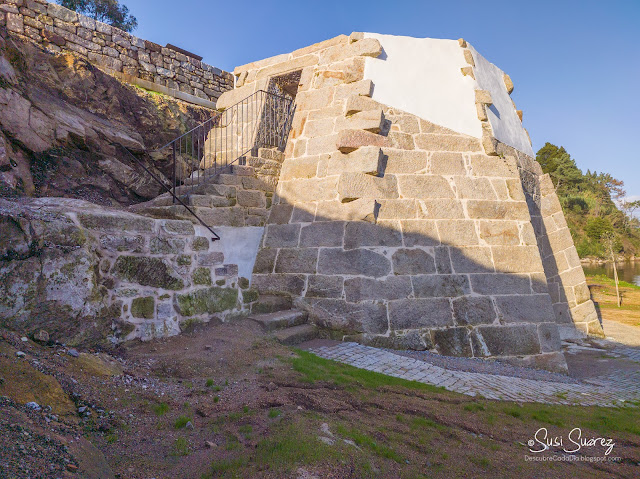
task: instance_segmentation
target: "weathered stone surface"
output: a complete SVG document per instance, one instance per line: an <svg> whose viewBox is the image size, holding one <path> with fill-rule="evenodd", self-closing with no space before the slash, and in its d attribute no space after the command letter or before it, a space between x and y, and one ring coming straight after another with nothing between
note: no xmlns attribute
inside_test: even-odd
<svg viewBox="0 0 640 479"><path fill-rule="evenodd" d="M139 253L143 251L145 244L144 237L140 235L117 235L105 234L100 236L99 240L102 247L108 250L122 252L126 251Z"/></svg>
<svg viewBox="0 0 640 479"><path fill-rule="evenodd" d="M134 318L152 319L155 317L155 299L151 296L147 296L149 297L133 298L131 305L131 313Z"/></svg>
<svg viewBox="0 0 640 479"><path fill-rule="evenodd" d="M520 245L520 234L517 223L504 221L480 221L479 226L480 238L487 243L491 245Z"/></svg>
<svg viewBox="0 0 640 479"><path fill-rule="evenodd" d="M319 299L309 298L307 302L311 310L310 316L313 321L321 326L348 332L360 332L376 334L382 334L388 331L387 307L380 302L364 302L356 304L347 303L343 300L337 299Z"/></svg>
<svg viewBox="0 0 640 479"><path fill-rule="evenodd" d="M495 191L492 186L491 182L485 178L477 178L465 176L455 176L454 181L456 186L458 197L464 199L495 200L497 199Z"/></svg>
<svg viewBox="0 0 640 479"><path fill-rule="evenodd" d="M477 219L515 220L524 221L529 221L529 213L526 202L506 202L475 200L469 200L467 203L467 209L470 218Z"/></svg>
<svg viewBox="0 0 640 479"><path fill-rule="evenodd" d="M261 208L265 207L265 197L263 193L259 191L253 191L241 190L237 192L237 204L241 206L250 207Z"/></svg>
<svg viewBox="0 0 640 479"><path fill-rule="evenodd" d="M457 325L464 326L468 325L473 326L480 324L489 324L494 323L497 317L491 298L487 297L478 297L464 296L453 300L452 305L453 303L454 318Z"/></svg>
<svg viewBox="0 0 640 479"><path fill-rule="evenodd" d="M408 247L417 246L434 246L440 244L438 232L434 221L426 220L405 220L401 222L404 245Z"/></svg>
<svg viewBox="0 0 640 479"><path fill-rule="evenodd" d="M130 256L119 256L112 269L112 274L124 280L142 285L173 290L181 290L184 286L183 280L162 260L157 258Z"/></svg>
<svg viewBox="0 0 640 479"><path fill-rule="evenodd" d="M362 130L344 129L339 132L336 141L335 145L338 150L344 153L349 153L362 147L369 146L381 147L388 146L392 146L389 141L388 138L371 132Z"/></svg>
<svg viewBox="0 0 640 479"><path fill-rule="evenodd" d="M490 92L486 90L475 90L475 102L490 105L493 103Z"/></svg>
<svg viewBox="0 0 640 479"><path fill-rule="evenodd" d="M452 274L452 266L449 251L449 247L444 247L434 247L435 255L436 266L438 274Z"/></svg>
<svg viewBox="0 0 640 479"><path fill-rule="evenodd" d="M297 247L300 234L300 224L290 224L276 225L272 224L267 226L265 242L265 247Z"/></svg>
<svg viewBox="0 0 640 479"><path fill-rule="evenodd" d="M198 264L201 266L214 266L222 264L224 261L224 254L221 252L211 252L207 253L198 253Z"/></svg>
<svg viewBox="0 0 640 479"><path fill-rule="evenodd" d="M407 298L412 292L410 277L397 277L391 276L383 280L379 280L359 277L346 279L344 282L344 289L346 301L353 303L370 300L393 300Z"/></svg>
<svg viewBox="0 0 640 479"><path fill-rule="evenodd" d="M366 146L347 154L342 153L338 151L330 155L327 167L326 175L340 174L344 172L348 172L363 173L375 176L380 176L384 169L383 157L382 150L378 147L372 147Z"/></svg>
<svg viewBox="0 0 640 479"><path fill-rule="evenodd" d="M105 231L121 232L125 231L130 232L149 233L153 232L154 224L153 219L135 215L112 214L96 213L78 213L78 219L83 226L90 229Z"/></svg>
<svg viewBox="0 0 640 479"><path fill-rule="evenodd" d="M178 254L183 252L185 248L185 241L181 239L171 238L153 237L150 241L150 252L153 254Z"/></svg>
<svg viewBox="0 0 640 479"><path fill-rule="evenodd" d="M474 175L479 176L486 177L519 178L516 162L510 157L501 158L500 157L475 154L471 156L471 169Z"/></svg>
<svg viewBox="0 0 640 479"><path fill-rule="evenodd" d="M278 250L275 248L260 248L257 254L256 261L255 261L253 273L272 273L274 269L275 265L275 261L277 254Z"/></svg>
<svg viewBox="0 0 640 479"><path fill-rule="evenodd" d="M415 296L419 298L438 297L455 297L470 294L470 289L468 277L464 275L429 274L431 275L416 275L411 278L413 284Z"/></svg>
<svg viewBox="0 0 640 479"><path fill-rule="evenodd" d="M469 330L466 328L458 327L456 328L438 329L433 331L433 340L439 353L446 356L463 357L467 357L472 355L472 350L470 340Z"/></svg>
<svg viewBox="0 0 640 479"><path fill-rule="evenodd" d="M358 248L366 246L402 246L402 235L397 222L387 222L375 224L364 222L347 222L345 228L344 247L346 250Z"/></svg>
<svg viewBox="0 0 640 479"><path fill-rule="evenodd" d="M561 351L561 341L557 325L554 323L542 323L538 325L538 331L540 347L542 353Z"/></svg>
<svg viewBox="0 0 640 479"><path fill-rule="evenodd" d="M305 285L305 276L298 274L254 274L252 279L253 287L262 293L300 295L304 289Z"/></svg>
<svg viewBox="0 0 640 479"><path fill-rule="evenodd" d="M545 294L538 294L539 295L505 296L496 296L495 300L501 322L508 323L516 322L531 323L535 323L554 322L554 313L549 296Z"/></svg>
<svg viewBox="0 0 640 479"><path fill-rule="evenodd" d="M481 151L482 147L477 139L472 137L460 135L450 135L431 133L423 133L415 136L415 143L418 148L431 151L448 151L452 152Z"/></svg>
<svg viewBox="0 0 640 479"><path fill-rule="evenodd" d="M338 182L338 191L339 197L342 201L363 198L381 199L398 197L398 187L396 177L392 175L386 175L383 177L376 177L362 173L346 172L340 175Z"/></svg>
<svg viewBox="0 0 640 479"><path fill-rule="evenodd" d="M212 285L211 270L208 268L203 267L199 267L194 270L192 274L192 278L193 284L210 286Z"/></svg>
<svg viewBox="0 0 640 479"><path fill-rule="evenodd" d="M430 173L438 175L465 175L466 171L461 153L434 152L430 159Z"/></svg>
<svg viewBox="0 0 640 479"><path fill-rule="evenodd" d="M544 271L538 248L535 246L492 246L494 264L497 272L517 273L540 272Z"/></svg>
<svg viewBox="0 0 640 479"><path fill-rule="evenodd" d="M436 272L435 260L432 256L423 250L419 249L399 249L392 255L393 269L395 275L403 275L430 274Z"/></svg>
<svg viewBox="0 0 640 479"><path fill-rule="evenodd" d="M340 201L319 202L317 216L319 220L348 221L359 221L376 222L376 212L377 208L375 199L371 198L362 198L344 203Z"/></svg>
<svg viewBox="0 0 640 479"><path fill-rule="evenodd" d="M327 178L298 179L291 181L282 181L278 183L279 194L282 199L289 201L292 199L302 202L321 201L332 200L336 198L336 188L337 178L333 177Z"/></svg>
<svg viewBox="0 0 640 479"><path fill-rule="evenodd" d="M531 294L530 278L526 275L522 275L501 273L490 274L474 274L470 275L471 285L474 293L484 295L507 294Z"/></svg>
<svg viewBox="0 0 640 479"><path fill-rule="evenodd" d="M398 176L398 186L401 195L406 198L416 198L420 199L429 198L446 198L451 199L456 197L448 181L444 178L440 176L406 175Z"/></svg>
<svg viewBox="0 0 640 479"><path fill-rule="evenodd" d="M514 85L509 75L505 73L503 75L503 80L508 93L510 94L512 93L514 89Z"/></svg>
<svg viewBox="0 0 640 479"><path fill-rule="evenodd" d="M398 219L417 218L417 203L415 199L410 199L406 200L402 199L382 199L378 201L380 205L378 216L379 220L392 219Z"/></svg>
<svg viewBox="0 0 640 479"><path fill-rule="evenodd" d="M326 248L320 250L318 265L318 274L348 274L375 277L385 276L391 272L391 265L389 260L385 256L366 249L358 249L345 251L340 248Z"/></svg>
<svg viewBox="0 0 640 479"><path fill-rule="evenodd" d="M391 329L413 329L429 327L453 326L453 320L450 305L448 299L444 298L431 298L427 299L403 299L389 302L389 318Z"/></svg>
<svg viewBox="0 0 640 479"><path fill-rule="evenodd" d="M339 276L309 275L308 279L308 283L305 296L313 298L341 298L342 294L344 281L343 277Z"/></svg>
<svg viewBox="0 0 640 479"><path fill-rule="evenodd" d="M436 222L440 240L442 244L458 246L473 246L479 243L475 225L473 221L467 220L462 220L454 221L448 220L446 221L440 220Z"/></svg>
<svg viewBox="0 0 640 479"><path fill-rule="evenodd" d="M426 171L428 159L428 153L423 151L417 151L394 148L383 148L383 153L386 158L386 163L383 171L387 174L401 173L406 174L411 174Z"/></svg>
<svg viewBox="0 0 640 479"><path fill-rule="evenodd" d="M333 247L342 246L344 237L345 223L337 221L321 221L312 223L309 225L302 227L300 235L300 247Z"/></svg>
<svg viewBox="0 0 640 479"><path fill-rule="evenodd" d="M418 199L418 218L437 219L462 219L465 217L461 202L448 199Z"/></svg>
<svg viewBox="0 0 640 479"><path fill-rule="evenodd" d="M192 241L192 246L191 246L194 251L208 251L210 245L209 241L206 237L200 236L196 236Z"/></svg>
<svg viewBox="0 0 640 479"><path fill-rule="evenodd" d="M463 247L451 248L450 252L453 268L456 273L493 273L494 269L490 247L480 247Z"/></svg>
<svg viewBox="0 0 640 479"><path fill-rule="evenodd" d="M275 271L277 273L315 273L318 256L318 248L283 248L279 250L276 262Z"/></svg>
<svg viewBox="0 0 640 479"><path fill-rule="evenodd" d="M433 344L429 335L417 330L411 330L404 332L397 332L393 331L387 336L367 334L353 335L345 336L344 341L353 341L373 347L390 349L422 351L433 348Z"/></svg>
<svg viewBox="0 0 640 479"><path fill-rule="evenodd" d="M478 356L498 356L540 354L540 346L538 338L537 325L531 324L524 324L522 325L479 326L474 331L474 350Z"/></svg>
<svg viewBox="0 0 640 479"><path fill-rule="evenodd" d="M175 306L179 313L185 316L193 316L205 314L213 314L232 309L235 307L238 297L238 289L212 287L210 288L197 290L191 293L183 295L179 294L175 296Z"/></svg>

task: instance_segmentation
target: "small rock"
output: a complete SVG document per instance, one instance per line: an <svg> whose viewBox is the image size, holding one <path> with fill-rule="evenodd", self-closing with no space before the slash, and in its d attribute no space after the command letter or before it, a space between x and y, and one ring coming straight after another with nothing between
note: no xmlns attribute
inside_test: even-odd
<svg viewBox="0 0 640 479"><path fill-rule="evenodd" d="M41 409L40 405L35 402L28 402L27 404L26 402L26 407L33 410L38 411Z"/></svg>
<svg viewBox="0 0 640 479"><path fill-rule="evenodd" d="M213 347L210 345L205 345L205 350L212 350Z"/></svg>
<svg viewBox="0 0 640 479"><path fill-rule="evenodd" d="M74 464L70 463L69 462L66 466L66 469L71 472L75 472L78 470L78 466Z"/></svg>
<svg viewBox="0 0 640 479"><path fill-rule="evenodd" d="M14 354L18 357L25 357L25 353L21 351L18 351Z"/></svg>
<svg viewBox="0 0 640 479"><path fill-rule="evenodd" d="M26 337L21 337L21 341L23 342L27 342L28 340L28 338Z"/></svg>
<svg viewBox="0 0 640 479"><path fill-rule="evenodd" d="M83 407L79 407L78 410L81 413L85 412L87 409L87 407L85 406L81 406Z"/></svg>
<svg viewBox="0 0 640 479"><path fill-rule="evenodd" d="M192 421L188 421L185 426L188 429L192 429L190 430L194 429L194 427L192 423L190 422Z"/></svg>
<svg viewBox="0 0 640 479"><path fill-rule="evenodd" d="M277 389L277 385L275 383L271 382L266 386L266 390L270 392L275 390Z"/></svg>
<svg viewBox="0 0 640 479"><path fill-rule="evenodd" d="M210 449L215 447L218 446L214 443L210 441L205 441L205 446Z"/></svg>
<svg viewBox="0 0 640 479"><path fill-rule="evenodd" d="M71 356L76 358L79 357L79 354L77 350L75 349L69 349L67 353L68 354Z"/></svg>
<svg viewBox="0 0 640 479"><path fill-rule="evenodd" d="M48 332L45 330L40 330L38 333L34 334L34 340L44 343L48 342L50 340L50 336Z"/></svg>

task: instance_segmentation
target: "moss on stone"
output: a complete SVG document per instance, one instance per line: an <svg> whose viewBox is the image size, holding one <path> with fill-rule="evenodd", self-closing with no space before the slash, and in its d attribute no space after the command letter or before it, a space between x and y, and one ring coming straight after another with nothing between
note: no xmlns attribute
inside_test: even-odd
<svg viewBox="0 0 640 479"><path fill-rule="evenodd" d="M226 284L226 281L224 279L220 279L216 281L216 283L218 286L222 286Z"/></svg>
<svg viewBox="0 0 640 479"><path fill-rule="evenodd" d="M155 299L151 296L146 297L142 297L133 299L131 306L131 312L132 316L136 318L153 319L155 315Z"/></svg>
<svg viewBox="0 0 640 479"><path fill-rule="evenodd" d="M193 239L192 245L192 249L195 251L207 251L209 248L209 242L207 238L202 236L198 236Z"/></svg>
<svg viewBox="0 0 640 479"><path fill-rule="evenodd" d="M211 273L210 269L204 267L196 268L192 274L192 279L194 284L211 286L212 284Z"/></svg>
<svg viewBox="0 0 640 479"><path fill-rule="evenodd" d="M180 266L187 266L192 264L192 259L191 255L179 255L177 259L177 264Z"/></svg>
<svg viewBox="0 0 640 479"><path fill-rule="evenodd" d="M173 290L184 289L184 283L182 279L173 275L169 267L161 259L155 258L128 256L121 256L117 259L112 271L113 274L124 280L142 285Z"/></svg>
<svg viewBox="0 0 640 479"><path fill-rule="evenodd" d="M247 289L242 292L243 300L244 303L249 303L253 302L257 300L259 296L259 292L255 289Z"/></svg>
<svg viewBox="0 0 640 479"><path fill-rule="evenodd" d="M248 288L250 284L249 279L248 279L244 277L240 277L238 280L238 284L241 289L246 289Z"/></svg>
<svg viewBox="0 0 640 479"><path fill-rule="evenodd" d="M176 295L176 305L180 314L184 316L192 316L209 313L210 314L230 310L235 307L238 299L238 291L235 289L212 287L213 288L201 289L185 295L180 294Z"/></svg>

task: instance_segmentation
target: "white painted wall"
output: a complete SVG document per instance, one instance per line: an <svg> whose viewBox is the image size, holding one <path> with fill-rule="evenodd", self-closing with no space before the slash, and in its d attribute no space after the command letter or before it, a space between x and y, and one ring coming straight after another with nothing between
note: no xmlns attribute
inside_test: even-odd
<svg viewBox="0 0 640 479"><path fill-rule="evenodd" d="M381 103L401 109L426 120L464 134L481 138L482 130L475 106L475 89L490 90L494 104L488 111L489 119L497 139L525 153L533 156L532 148L504 85L502 70L489 62L470 46L476 66L474 70L477 80L461 74L461 68L468 66L457 40L448 40L387 35L365 32L365 37L378 39L383 47L383 54L377 58L366 58L364 79L371 79L374 84L373 99Z"/></svg>
<svg viewBox="0 0 640 479"><path fill-rule="evenodd" d="M371 79L374 84L373 99L381 103L398 108L431 122L474 137L481 137L481 124L477 117L475 105L475 82L471 77L462 75L460 68L467 66L462 49L456 40L448 40L365 33L365 37L378 39L383 47L383 54L378 58L367 57L365 65L365 79Z"/></svg>
<svg viewBox="0 0 640 479"><path fill-rule="evenodd" d="M502 142L515 148L522 152L535 157L531 144L514 107L503 80L504 72L481 55L471 46L469 46L473 56L475 64L474 73L476 77L477 88L489 91L494 104L487 109L488 117L495 137Z"/></svg>
<svg viewBox="0 0 640 479"><path fill-rule="evenodd" d="M263 235L264 227L240 227L218 226L213 228L216 233L220 236L221 240L212 242L209 251L214 252L223 252L226 264L238 264L239 276L251 279L253 269L257 255L259 245ZM211 239L211 233L200 225L195 225L197 234Z"/></svg>

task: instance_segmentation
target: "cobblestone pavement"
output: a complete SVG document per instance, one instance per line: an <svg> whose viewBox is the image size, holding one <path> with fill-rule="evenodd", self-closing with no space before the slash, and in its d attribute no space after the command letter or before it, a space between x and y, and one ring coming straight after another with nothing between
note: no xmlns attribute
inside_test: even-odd
<svg viewBox="0 0 640 479"><path fill-rule="evenodd" d="M560 404L597 405L604 406L621 406L630 401L640 401L640 368L636 371L625 371L600 377L592 377L576 384L520 378L516 377L447 369L424 361L400 355L387 350L383 350L354 343L343 342L335 344L308 348L310 351L321 357L337 361L360 368L385 374L392 376L442 387L448 390L472 396L481 396L489 399ZM619 347L614 349L616 354L625 354L621 351L632 350L635 355L636 348Z"/></svg>

